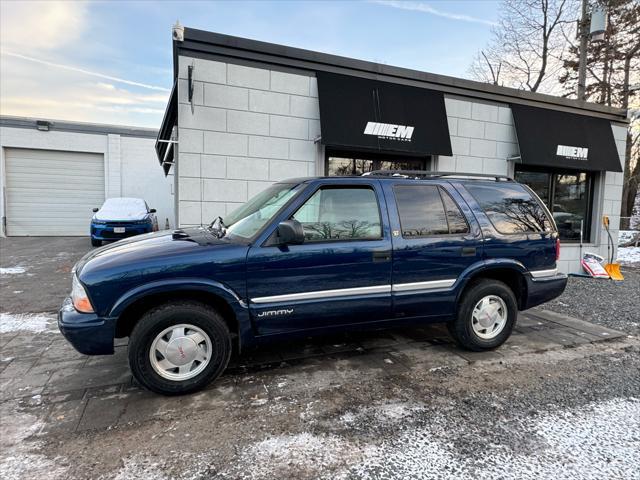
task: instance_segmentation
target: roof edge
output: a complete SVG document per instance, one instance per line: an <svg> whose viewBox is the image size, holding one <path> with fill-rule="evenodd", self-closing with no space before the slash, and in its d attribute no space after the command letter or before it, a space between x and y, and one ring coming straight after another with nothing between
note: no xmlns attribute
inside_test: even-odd
<svg viewBox="0 0 640 480"><path fill-rule="evenodd" d="M388 81L405 80L421 83L426 87L453 94L506 103L518 103L545 108L560 109L568 109L577 113L607 118L613 121L628 123L626 110L594 103L489 84L481 82L394 66L309 50L185 27L184 42L174 42L178 55L193 52L207 53L253 61L282 65L287 67L331 71L338 73L374 76Z"/></svg>
<svg viewBox="0 0 640 480"><path fill-rule="evenodd" d="M49 122L51 124L50 131L58 131L82 133L93 134L118 134L122 136L126 136L156 139L158 133L157 129L141 127L107 124L100 124L84 122L77 122L38 117L28 117L0 115L0 126L5 127L32 129L37 129L37 121Z"/></svg>

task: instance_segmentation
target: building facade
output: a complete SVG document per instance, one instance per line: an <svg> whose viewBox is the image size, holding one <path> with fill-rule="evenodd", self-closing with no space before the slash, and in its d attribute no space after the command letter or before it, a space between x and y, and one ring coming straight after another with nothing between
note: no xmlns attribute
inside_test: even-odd
<svg viewBox="0 0 640 480"><path fill-rule="evenodd" d="M552 211L560 231L563 244L559 268L566 272L579 271L579 242L582 235L585 251L606 254L606 236L601 219L607 214L615 239L619 225L627 119L624 111L603 106L308 51L185 28L182 39L174 40L174 71L176 80L156 147L165 172L174 173L176 221L181 226L208 224L218 215L222 217L272 183L287 178L320 175L357 175L380 169L430 170L510 176L531 186Z"/></svg>
<svg viewBox="0 0 640 480"><path fill-rule="evenodd" d="M100 207L106 198L126 196L144 198L151 209L156 208L160 229L165 227L167 220L171 226L175 225L172 176L166 177L158 167L154 147L158 130L17 117L1 116L0 121L0 174L2 194L0 198L0 213L2 217L1 236L62 236L89 235L89 226L93 208Z"/></svg>

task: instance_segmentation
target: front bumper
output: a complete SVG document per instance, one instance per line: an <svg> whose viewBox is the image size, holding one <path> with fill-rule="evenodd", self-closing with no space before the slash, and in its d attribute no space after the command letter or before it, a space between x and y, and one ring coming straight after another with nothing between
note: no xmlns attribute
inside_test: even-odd
<svg viewBox="0 0 640 480"><path fill-rule="evenodd" d="M153 231L153 226L151 223L139 224L100 224L92 223L91 228L91 237L95 240L100 240L104 241L117 240L133 236L151 232ZM126 229L123 233L116 233L113 229L119 227Z"/></svg>
<svg viewBox="0 0 640 480"><path fill-rule="evenodd" d="M102 355L114 353L114 338L116 322L116 318L102 318L92 313L80 313L74 308L70 298L66 298L61 307L58 314L58 325L59 329L64 336L78 352L88 355Z"/></svg>
<svg viewBox="0 0 640 480"><path fill-rule="evenodd" d="M529 275L526 276L527 280L527 298L523 310L531 308L549 301L561 295L564 291L567 284L568 278L567 274L557 273L553 276L538 278L533 278Z"/></svg>

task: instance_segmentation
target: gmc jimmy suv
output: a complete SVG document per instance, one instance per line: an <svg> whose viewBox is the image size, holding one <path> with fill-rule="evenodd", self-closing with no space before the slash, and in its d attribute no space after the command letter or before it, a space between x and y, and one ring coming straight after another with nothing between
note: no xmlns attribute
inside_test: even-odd
<svg viewBox="0 0 640 480"><path fill-rule="evenodd" d="M182 394L202 388L223 373L233 352L271 340L322 334L349 329L389 327L409 322L446 322L450 333L460 346L475 351L498 348L510 336L519 312L560 296L568 278L556 269L560 243L552 216L532 190L506 177L408 171L376 172L366 176L292 179L272 185L225 218L217 217L210 225L142 235L89 252L74 268L71 294L59 312L59 329L78 351L85 354L113 354L114 338L129 337L129 364L136 379L147 388L162 394Z"/></svg>

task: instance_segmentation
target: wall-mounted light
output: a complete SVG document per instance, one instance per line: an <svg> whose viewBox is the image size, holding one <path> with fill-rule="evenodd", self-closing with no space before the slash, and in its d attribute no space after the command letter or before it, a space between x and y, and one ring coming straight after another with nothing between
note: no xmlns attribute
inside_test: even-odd
<svg viewBox="0 0 640 480"><path fill-rule="evenodd" d="M49 131L52 124L51 123L51 122L43 120L37 120L36 123L37 129L40 131Z"/></svg>

